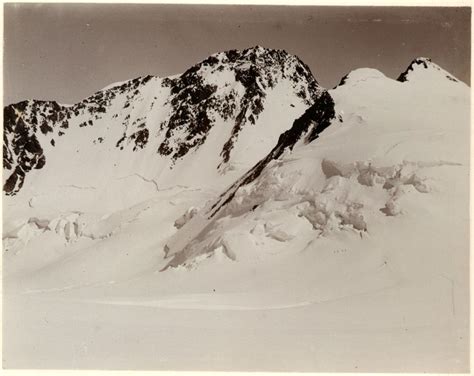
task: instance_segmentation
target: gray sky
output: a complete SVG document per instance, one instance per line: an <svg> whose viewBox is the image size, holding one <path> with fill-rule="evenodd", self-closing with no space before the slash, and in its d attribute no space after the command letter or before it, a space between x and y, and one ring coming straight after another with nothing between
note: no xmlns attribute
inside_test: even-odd
<svg viewBox="0 0 474 376"><path fill-rule="evenodd" d="M334 87L344 75L355 68L366 67L377 68L390 77L396 78L416 56L426 56L468 84L470 77L470 8L382 7L225 6L82 4L5 4L4 21L4 105L26 99L53 99L63 103L74 103L111 83L149 74L164 76L180 73L215 52L236 48L241 49L257 45L285 50L298 56L309 65L316 79L326 88Z"/></svg>

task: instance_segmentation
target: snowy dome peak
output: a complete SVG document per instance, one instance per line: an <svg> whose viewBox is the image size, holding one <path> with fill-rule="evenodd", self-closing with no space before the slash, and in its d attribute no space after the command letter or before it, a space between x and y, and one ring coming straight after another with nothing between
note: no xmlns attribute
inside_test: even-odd
<svg viewBox="0 0 474 376"><path fill-rule="evenodd" d="M340 82L337 86L341 86L351 84L349 85L353 85L370 80L377 79L385 79L387 78L383 73L376 69L370 68L361 68L354 70L349 73L342 78Z"/></svg>
<svg viewBox="0 0 474 376"><path fill-rule="evenodd" d="M397 81L404 82L418 80L431 80L441 78L454 82L460 81L436 64L432 62L431 58L423 57L418 57L413 60L407 68L397 79Z"/></svg>

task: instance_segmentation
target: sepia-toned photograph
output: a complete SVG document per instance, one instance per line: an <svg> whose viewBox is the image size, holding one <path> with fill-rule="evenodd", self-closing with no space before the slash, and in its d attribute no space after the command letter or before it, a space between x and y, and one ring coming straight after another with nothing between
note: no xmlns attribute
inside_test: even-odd
<svg viewBox="0 0 474 376"><path fill-rule="evenodd" d="M3 369L271 372L469 373L470 151L471 7L176 4L3 3L3 88L2 305Z"/></svg>

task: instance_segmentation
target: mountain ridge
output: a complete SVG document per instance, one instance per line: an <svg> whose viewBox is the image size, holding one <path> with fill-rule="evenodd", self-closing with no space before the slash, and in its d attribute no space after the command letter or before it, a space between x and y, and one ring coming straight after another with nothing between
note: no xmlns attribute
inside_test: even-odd
<svg viewBox="0 0 474 376"><path fill-rule="evenodd" d="M62 105L56 101L26 100L4 107L4 141L3 145L4 191L7 195L14 195L22 189L26 177L33 170L42 170L50 157L43 150L47 144L54 148L66 139L71 127L89 129L98 124L106 129L96 130L97 136L91 141L95 146L109 142L120 150L128 149L135 152L151 147L156 149L155 153L169 160L169 169L173 169L176 163L190 153L198 150L202 147L220 119L225 122L227 134L214 152L218 154L215 167L222 174L235 168L231 156L242 159L243 141L237 147L244 129L248 133L266 107L269 93L280 83L286 82L287 88L282 91L291 93L302 106L287 118L289 125L320 99L326 90L320 86L307 65L296 56L284 51L257 46L241 50L230 50L216 53L194 65L181 74L163 78L147 75L109 85L76 104ZM458 84L458 80L427 58L415 58L396 81L403 83L421 79L445 79ZM359 68L345 75L337 87L378 78L388 78L379 70L367 68ZM261 138L273 134L273 144L269 141L266 147L268 153L275 145L281 133L289 128L281 128L262 133ZM246 161L247 169L259 162L259 158ZM262 152L258 157L263 158L266 154ZM295 103L286 103L293 108Z"/></svg>
<svg viewBox="0 0 474 376"><path fill-rule="evenodd" d="M4 107L4 169L11 172L4 183L4 191L9 195L15 195L22 187L26 176L32 169L42 169L47 162L47 156L43 153L39 135L49 136L47 142L54 147L66 136L71 125L81 128L91 127L107 118L123 127L120 137L115 139L115 146L121 150L130 146L134 152L146 147L157 127L162 135L156 153L170 158L172 164L187 154L203 145L218 118L234 123L229 137L221 147L219 154L221 159L218 168L222 169L228 164L236 142L243 128L256 124L258 118L264 109L268 93L282 82L288 82L289 89L305 107L310 106L323 91L307 66L298 58L282 50L273 50L257 46L240 51L231 50L214 54L190 68L182 74L164 78L149 75L110 85L74 105L61 105L55 101L44 101L28 100ZM148 116L155 107L168 108L153 121ZM101 144L105 137L100 135L93 143ZM160 102L159 93L164 92L165 100ZM120 101L118 108L112 108Z"/></svg>

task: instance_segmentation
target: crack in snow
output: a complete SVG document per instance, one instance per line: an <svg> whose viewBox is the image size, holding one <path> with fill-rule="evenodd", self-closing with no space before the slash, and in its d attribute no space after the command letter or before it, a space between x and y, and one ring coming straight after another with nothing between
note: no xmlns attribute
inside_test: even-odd
<svg viewBox="0 0 474 376"><path fill-rule="evenodd" d="M84 190L96 190L97 188L93 186L79 186L74 184L70 184L68 185L61 185L58 187L69 188L74 188Z"/></svg>
<svg viewBox="0 0 474 376"><path fill-rule="evenodd" d="M149 179L140 174L136 173L133 174L121 177L118 177L117 180L122 180L133 176L137 176L138 177L144 181L152 184L155 186L157 192L161 191L157 182L153 179Z"/></svg>

